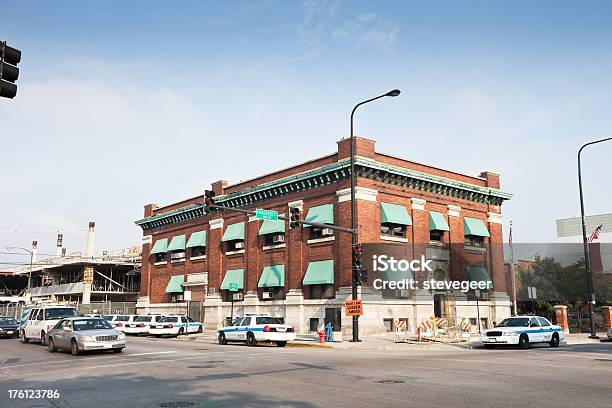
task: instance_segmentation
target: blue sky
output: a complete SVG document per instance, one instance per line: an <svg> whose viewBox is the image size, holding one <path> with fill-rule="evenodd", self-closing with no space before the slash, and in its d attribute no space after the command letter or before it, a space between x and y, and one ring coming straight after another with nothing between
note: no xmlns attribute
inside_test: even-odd
<svg viewBox="0 0 612 408"><path fill-rule="evenodd" d="M612 135L609 111L612 104L612 5L606 2L542 2L274 1L217 2L26 1L4 5L0 37L23 51L18 98L0 101L2 156L0 163L0 246L15 245L28 246L32 238L39 241L42 252L53 252L56 229L64 231L68 252L83 248L88 220L97 221L97 249L117 249L139 244L141 233L132 221L142 216L142 206L150 201L162 205L199 194L212 182L222 178L234 182L332 152L338 139L349 134L348 117L354 103L394 88L402 89L402 96L368 105L357 114L356 133L377 140L377 150L475 176L485 169L501 173L502 189L516 195L503 206L505 221L513 219L515 241L537 242L555 240L555 219L579 214L575 155L580 143ZM585 191L589 213L611 212L612 143L589 150L585 157ZM234 153L229 158L221 153L229 149Z"/></svg>

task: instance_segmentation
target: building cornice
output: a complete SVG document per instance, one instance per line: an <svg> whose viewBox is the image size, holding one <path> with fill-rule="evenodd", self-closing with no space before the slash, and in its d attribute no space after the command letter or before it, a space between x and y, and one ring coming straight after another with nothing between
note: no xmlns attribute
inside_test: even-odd
<svg viewBox="0 0 612 408"><path fill-rule="evenodd" d="M510 199L513 195L491 188L478 186L450 179L379 162L365 157L357 156L355 162L357 176L366 178L380 182L396 185L446 196L495 205L501 205L504 200ZM350 177L350 162L347 158L338 162L262 184L257 185L228 194L216 197L217 204L233 208L248 207L264 201L285 195L306 191L342 181ZM190 205L135 221L135 224L146 230L167 225L180 223L204 216L203 204L191 204Z"/></svg>

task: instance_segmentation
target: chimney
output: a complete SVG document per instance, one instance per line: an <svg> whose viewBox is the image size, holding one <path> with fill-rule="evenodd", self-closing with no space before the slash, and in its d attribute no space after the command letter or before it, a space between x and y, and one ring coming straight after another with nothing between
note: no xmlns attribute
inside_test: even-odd
<svg viewBox="0 0 612 408"><path fill-rule="evenodd" d="M94 232L95 222L89 222L88 228L87 239L87 243L85 255L87 257L93 257L94 251L94 240L95 236Z"/></svg>
<svg viewBox="0 0 612 408"><path fill-rule="evenodd" d="M63 234L58 232L57 236L56 249L55 255L58 257L62 256L63 238Z"/></svg>
<svg viewBox="0 0 612 408"><path fill-rule="evenodd" d="M32 263L36 263L37 261L37 255L38 251L37 246L37 241L32 241Z"/></svg>

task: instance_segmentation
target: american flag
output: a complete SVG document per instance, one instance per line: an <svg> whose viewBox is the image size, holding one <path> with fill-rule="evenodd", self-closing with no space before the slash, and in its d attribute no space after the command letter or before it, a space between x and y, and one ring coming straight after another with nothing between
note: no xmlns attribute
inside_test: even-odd
<svg viewBox="0 0 612 408"><path fill-rule="evenodd" d="M601 233L603 224L600 224L589 237L588 240L589 243L591 243L595 240L598 239Z"/></svg>

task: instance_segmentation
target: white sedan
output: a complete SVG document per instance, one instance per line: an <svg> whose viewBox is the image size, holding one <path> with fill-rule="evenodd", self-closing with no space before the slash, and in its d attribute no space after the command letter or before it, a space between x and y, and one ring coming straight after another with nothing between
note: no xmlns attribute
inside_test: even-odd
<svg viewBox="0 0 612 408"><path fill-rule="evenodd" d="M151 324L149 328L149 334L159 338L163 335L170 335L175 336L191 333L201 333L203 329L202 323L194 321L191 317L184 316L167 316L163 317L155 324Z"/></svg>
<svg viewBox="0 0 612 408"><path fill-rule="evenodd" d="M485 348L491 348L496 345L502 344L513 345L517 345L521 348L526 348L532 343L547 343L552 347L558 347L561 341L565 339L563 330L560 326L551 324L546 318L535 316L513 316L502 321L492 329L486 330L481 333L481 341Z"/></svg>
<svg viewBox="0 0 612 408"><path fill-rule="evenodd" d="M161 320L163 316L159 315L139 315L130 323L126 323L123 331L127 334L133 334L137 335L144 334L148 334L152 324L155 324Z"/></svg>
<svg viewBox="0 0 612 408"><path fill-rule="evenodd" d="M224 345L231 341L244 341L250 346L254 346L259 342L274 342L280 347L284 347L288 341L294 341L296 337L294 326L283 324L282 318L276 318L263 315L255 315L238 318L229 326L218 329L218 343Z"/></svg>

